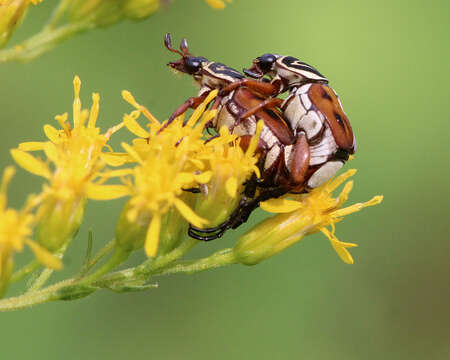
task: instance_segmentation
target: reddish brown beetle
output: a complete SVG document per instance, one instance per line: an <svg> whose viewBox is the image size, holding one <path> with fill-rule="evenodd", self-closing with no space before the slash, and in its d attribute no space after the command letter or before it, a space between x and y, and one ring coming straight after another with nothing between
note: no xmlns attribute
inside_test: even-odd
<svg viewBox="0 0 450 360"><path fill-rule="evenodd" d="M267 97L263 95L267 84L259 81L249 80L253 82L252 87L240 86L234 87L215 99L212 108L218 110L218 114L213 120L211 126L217 130L226 125L231 133L239 135L241 139L241 146L246 147L256 130L256 124L259 119L263 119L265 123L258 146L262 179L254 178L247 183L245 193L240 205L233 214L228 221L215 228L199 229L191 226L189 232L190 236L202 240L210 240L220 237L229 228L235 228L246 221L251 212L259 206L259 202L282 195L291 191L302 192L310 160L309 146L305 132L299 131L294 135L278 109L274 108L265 108L265 101ZM166 34L165 41L165 46L171 51L182 56L180 60L167 64L173 69L192 76L200 86L198 96L190 98L171 115L167 125L189 108L196 108L213 89L224 89L235 83L239 83L245 78L241 73L221 63L210 61L203 57L195 57L189 53L187 43L184 38L181 42L179 51L172 47L170 34ZM254 197L257 188L259 194Z"/></svg>
<svg viewBox="0 0 450 360"><path fill-rule="evenodd" d="M252 68L243 70L245 74L257 79L263 79L264 75L268 75L271 80L267 82L243 79L221 90L222 95L240 86L254 87L270 98L259 104L253 109L245 113L242 118L249 116L262 108L281 108L295 136L305 133L310 147L310 163L305 176L305 189L319 187L332 177L343 165L350 155L356 151L356 141L349 121L343 110L342 105L335 91L327 85L328 80L313 67L293 57L273 54L266 54L254 59ZM288 90L291 94L284 100L275 97ZM289 149L286 149L287 162L290 158Z"/></svg>

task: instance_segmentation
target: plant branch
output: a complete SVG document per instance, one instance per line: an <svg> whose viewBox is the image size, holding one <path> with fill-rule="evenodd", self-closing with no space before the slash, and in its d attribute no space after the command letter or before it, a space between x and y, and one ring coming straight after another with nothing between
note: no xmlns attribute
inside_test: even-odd
<svg viewBox="0 0 450 360"><path fill-rule="evenodd" d="M17 282L22 280L27 276L37 270L42 266L40 262L37 260L33 260L25 266L13 273L10 282L11 283Z"/></svg>
<svg viewBox="0 0 450 360"><path fill-rule="evenodd" d="M43 53L48 51L65 39L75 34L86 30L92 27L92 25L88 23L77 23L73 24L67 24L55 29L49 28L43 30L37 34L26 40L22 43L16 46L0 51L0 62L17 61L25 62L33 59Z"/></svg>

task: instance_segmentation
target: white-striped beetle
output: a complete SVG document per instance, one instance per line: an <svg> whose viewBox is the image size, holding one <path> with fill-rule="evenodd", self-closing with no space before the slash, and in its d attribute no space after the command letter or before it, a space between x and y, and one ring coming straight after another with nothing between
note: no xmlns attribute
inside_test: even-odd
<svg viewBox="0 0 450 360"><path fill-rule="evenodd" d="M249 69L244 69L245 74L261 81L244 79L223 89L222 93L232 91L233 87L244 85L251 88L256 87L269 98L242 116L244 118L263 108L281 108L295 136L305 133L310 147L310 162L305 179L306 188L314 188L320 186L332 177L343 165L350 155L356 151L356 141L349 121L343 110L342 105L335 91L327 85L328 81L324 76L313 67L293 57L274 54L265 54L253 60L253 66ZM284 100L275 97L288 90L290 95ZM264 75L270 77L270 82L262 82ZM290 161L290 156L287 150L287 156L286 161ZM264 83L263 90L259 84Z"/></svg>
<svg viewBox="0 0 450 360"><path fill-rule="evenodd" d="M228 221L214 228L200 229L191 226L189 233L192 237L202 240L210 240L220 237L229 228L235 228L246 221L251 212L259 206L259 202L282 195L291 191L301 192L304 188L304 184L310 161L309 146L305 132L298 132L295 136L278 109L269 109L258 105L265 104L267 97L262 94L268 84L248 78L253 83L252 87L238 86L217 97L211 107L218 109L218 115L213 120L211 126L217 130L222 126L227 126L231 133L239 135L241 139L240 143L245 149L256 128L256 122L260 119L264 119L264 126L259 143L261 179L254 178L247 183L245 194L240 205L232 215ZM206 97L212 89L225 89L245 79L241 73L221 63L212 62L203 57L195 57L189 53L186 40L181 41L180 50L173 49L170 35L166 34L165 45L170 51L182 55L180 60L167 64L173 69L193 76L200 86L198 96L190 98L171 115L167 125L189 108L196 108ZM250 111L253 113L242 116ZM254 196L257 189L259 194Z"/></svg>

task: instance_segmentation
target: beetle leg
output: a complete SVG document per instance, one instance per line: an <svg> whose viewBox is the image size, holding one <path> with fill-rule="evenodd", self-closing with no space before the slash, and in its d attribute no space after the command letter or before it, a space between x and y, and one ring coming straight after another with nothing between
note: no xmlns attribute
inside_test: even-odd
<svg viewBox="0 0 450 360"><path fill-rule="evenodd" d="M242 114L239 119L240 120L247 118L253 115L257 112L263 109L267 108L271 108L280 107L283 102L283 99L275 98L270 98L272 99L267 99L262 102L256 106Z"/></svg>
<svg viewBox="0 0 450 360"><path fill-rule="evenodd" d="M268 83L263 82L251 79L243 79L232 83L220 90L219 95L221 96L225 96L231 92L239 87L244 86L254 90L260 93L265 96L274 96L279 93L280 87L278 84Z"/></svg>
<svg viewBox="0 0 450 360"><path fill-rule="evenodd" d="M209 93L211 91L207 91L201 95L196 97L192 97L187 100L173 112L168 121L159 129L158 133L162 131L173 122L174 119L186 112L189 108L196 109L205 99Z"/></svg>
<svg viewBox="0 0 450 360"><path fill-rule="evenodd" d="M210 241L222 237L225 232L229 229L230 225L230 221L228 220L218 226L211 228L202 229L189 224L188 235L193 238L203 241Z"/></svg>
<svg viewBox="0 0 450 360"><path fill-rule="evenodd" d="M292 151L292 159L290 167L290 174L293 181L295 185L302 184L305 180L306 174L309 166L310 158L310 151L305 132L300 132L297 138L296 142Z"/></svg>
<svg viewBox="0 0 450 360"><path fill-rule="evenodd" d="M223 236L223 235L227 229L227 228L220 231L216 233L212 234L208 234L206 235L202 233L198 233L190 226L188 230L188 235L193 238L202 241L209 241L214 240Z"/></svg>
<svg viewBox="0 0 450 360"><path fill-rule="evenodd" d="M247 221L252 212L260 206L260 202L279 197L286 194L290 189L282 187L277 187L269 190L264 191L254 199L250 200L239 206L230 218L231 225L230 228L235 229Z"/></svg>

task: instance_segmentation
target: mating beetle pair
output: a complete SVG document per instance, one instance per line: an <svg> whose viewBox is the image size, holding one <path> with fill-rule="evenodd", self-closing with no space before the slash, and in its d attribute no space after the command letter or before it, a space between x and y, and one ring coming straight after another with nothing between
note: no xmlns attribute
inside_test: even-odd
<svg viewBox="0 0 450 360"><path fill-rule="evenodd" d="M244 194L239 206L225 223L213 228L201 229L190 226L189 235L200 240L211 240L222 236L227 229L237 227L246 221L253 210L257 208L260 202L289 193L299 193L306 192L321 185L331 178L343 165L348 158L357 149L352 129L336 93L327 85L328 80L313 67L293 57L274 54L265 54L255 59L252 66L244 71L248 78L236 70L218 62L212 62L203 57L192 56L189 52L186 38L181 41L179 50L173 49L170 34L165 35L165 47L181 56L180 60L167 64L173 69L191 75L200 86L197 96L190 98L171 115L167 124L190 108L196 108L213 89L219 89L219 93L212 106L218 112L210 126L217 130L226 125L231 132L241 138L240 145L245 148L256 131L256 124L259 119L265 120L258 147L260 155L259 167L261 171L261 180L254 177L247 182ZM285 92L290 92L285 100L276 97Z"/></svg>

